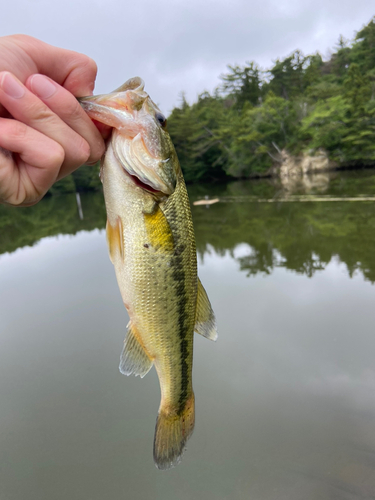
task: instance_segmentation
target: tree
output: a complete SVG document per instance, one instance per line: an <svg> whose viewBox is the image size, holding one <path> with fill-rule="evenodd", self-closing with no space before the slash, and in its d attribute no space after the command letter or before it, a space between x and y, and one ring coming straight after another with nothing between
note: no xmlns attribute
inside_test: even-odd
<svg viewBox="0 0 375 500"><path fill-rule="evenodd" d="M280 159L281 150L292 144L296 134L297 126L296 111L292 103L269 92L262 105L246 110L241 119L237 134L231 145L231 155L228 159L227 173L236 177L247 176L251 174L264 172Z"/></svg>
<svg viewBox="0 0 375 500"><path fill-rule="evenodd" d="M357 33L352 49L350 53L350 60L355 63L359 66L362 73L365 73L372 70L374 68L375 60L375 17L373 17L370 22Z"/></svg>
<svg viewBox="0 0 375 500"><path fill-rule="evenodd" d="M222 90L225 95L234 96L238 110L241 110L246 102L256 105L258 104L261 96L261 73L257 64L253 62L247 62L245 66L243 67L237 65L235 66L228 65L229 73L221 75L220 77L223 81Z"/></svg>
<svg viewBox="0 0 375 500"><path fill-rule="evenodd" d="M285 99L289 99L302 93L305 87L304 76L304 69L306 60L301 51L297 50L288 57L283 60L276 60L274 67L269 70L270 75L270 81L268 87L268 89L274 92L276 96L282 97Z"/></svg>
<svg viewBox="0 0 375 500"><path fill-rule="evenodd" d="M220 179L226 175L222 167L225 162L226 156L223 132L223 125L227 125L233 113L225 107L225 101L220 97L213 97L207 91L199 95L198 102L191 106L184 100L179 108L175 108L168 119L168 129L176 149L185 178L187 182L194 182L200 180Z"/></svg>
<svg viewBox="0 0 375 500"><path fill-rule="evenodd" d="M332 59L332 65L333 71L341 80L346 76L347 72L350 62L350 58L351 48L349 47L349 43L347 39L340 35L337 45L337 51L333 54Z"/></svg>

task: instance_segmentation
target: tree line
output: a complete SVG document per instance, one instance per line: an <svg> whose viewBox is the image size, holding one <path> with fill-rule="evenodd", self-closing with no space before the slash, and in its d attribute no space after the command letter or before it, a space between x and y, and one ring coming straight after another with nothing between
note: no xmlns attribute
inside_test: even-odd
<svg viewBox="0 0 375 500"><path fill-rule="evenodd" d="M276 60L271 68L264 71L253 60L243 65L229 65L227 72L220 77L222 82L212 93L206 92L201 93L196 102L190 105L182 93L180 106L174 108L168 119L168 129L175 145L186 180L191 182L232 177L242 178L267 172L269 168L280 160L280 151L285 150L294 155L305 153L313 154L322 148L328 155L329 159L341 166L375 165L375 17L358 32L352 41L340 37L329 60L325 61L319 53L304 55L300 50L296 50L286 58Z"/></svg>
<svg viewBox="0 0 375 500"><path fill-rule="evenodd" d="M375 17L358 32L352 41L340 37L329 60L325 61L319 53L304 55L300 50L296 50L286 58L276 60L270 69L262 70L254 60L243 65L229 65L226 73L221 76L221 84L211 93L206 91L200 94L196 102L189 104L182 93L180 105L174 108L168 118L168 129L177 151L187 183L235 178L244 178L265 173L280 160L280 151L285 150L294 155L305 153L313 154L323 149L330 159L340 166L352 166L375 165ZM50 193L98 190L101 186L97 166L83 167L53 186Z"/></svg>

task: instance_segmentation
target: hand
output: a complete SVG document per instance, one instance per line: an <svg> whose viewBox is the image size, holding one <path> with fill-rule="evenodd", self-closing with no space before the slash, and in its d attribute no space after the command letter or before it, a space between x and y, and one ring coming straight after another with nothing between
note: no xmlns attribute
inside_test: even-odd
<svg viewBox="0 0 375 500"><path fill-rule="evenodd" d="M102 136L74 97L92 95L97 70L95 62L85 55L51 46L34 38L23 35L0 37L0 203L21 206L33 205L42 198L54 182L69 174L83 164L96 162L104 152L105 146Z"/></svg>

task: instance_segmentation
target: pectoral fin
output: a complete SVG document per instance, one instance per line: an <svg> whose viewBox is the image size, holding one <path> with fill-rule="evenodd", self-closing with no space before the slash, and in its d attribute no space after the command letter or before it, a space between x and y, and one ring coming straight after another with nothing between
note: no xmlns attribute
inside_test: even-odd
<svg viewBox="0 0 375 500"><path fill-rule="evenodd" d="M206 292L198 277L198 291L197 298L196 317L196 321L194 330L201 335L211 340L216 341L217 337L216 325L214 313L212 309L211 305Z"/></svg>
<svg viewBox="0 0 375 500"><path fill-rule="evenodd" d="M107 220L106 229L106 233L107 241L109 252L111 262L114 263L115 256L120 254L121 259L124 260L124 243L122 223L120 217L118 217L116 222L114 226Z"/></svg>
<svg viewBox="0 0 375 500"><path fill-rule="evenodd" d="M129 322L127 334L125 338L123 350L121 356L119 370L125 375L132 375L130 374L138 375L142 378L146 375L151 368L153 363L146 353L143 347L137 338L136 331L131 322Z"/></svg>

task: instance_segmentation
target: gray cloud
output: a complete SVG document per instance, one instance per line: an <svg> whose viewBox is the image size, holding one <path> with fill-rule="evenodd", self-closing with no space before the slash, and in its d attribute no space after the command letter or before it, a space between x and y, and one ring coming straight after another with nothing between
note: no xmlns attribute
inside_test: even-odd
<svg viewBox="0 0 375 500"><path fill-rule="evenodd" d="M255 60L264 68L269 66L275 58L286 56L297 47L307 54L318 50L324 55L334 46L340 33L351 39L356 31L369 21L375 12L368 0L330 1L265 0L263 3L243 0L233 0L229 3L225 0L192 0L188 2L179 0L141 0L134 2L115 0L68 0L58 3L42 0L16 0L2 6L0 25L2 34L25 33L35 36L49 43L86 53L95 59L99 68L97 87L98 92L106 92L116 87L130 76L139 75L146 81L146 88L163 110L168 111L177 103L179 92L185 91L189 100L194 100L199 93L206 89L211 91L219 82L219 75L226 70L226 64L243 63L247 60Z"/></svg>

